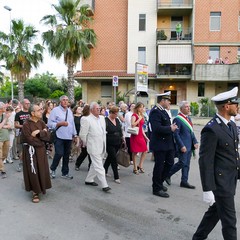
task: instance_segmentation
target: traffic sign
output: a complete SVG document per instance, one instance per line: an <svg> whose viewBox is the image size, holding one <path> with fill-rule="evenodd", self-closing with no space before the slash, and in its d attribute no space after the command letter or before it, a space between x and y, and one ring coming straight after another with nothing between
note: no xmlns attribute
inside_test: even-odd
<svg viewBox="0 0 240 240"><path fill-rule="evenodd" d="M113 76L112 86L117 87L118 87L118 76Z"/></svg>

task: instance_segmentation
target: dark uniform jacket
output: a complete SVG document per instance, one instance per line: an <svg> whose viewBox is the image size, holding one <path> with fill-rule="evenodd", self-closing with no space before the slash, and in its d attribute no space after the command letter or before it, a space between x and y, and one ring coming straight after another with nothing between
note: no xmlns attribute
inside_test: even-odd
<svg viewBox="0 0 240 240"><path fill-rule="evenodd" d="M153 152L156 151L166 151L173 150L175 149L174 145L173 134L170 127L171 123L170 118L167 112L159 105L155 105L152 109L149 115L149 130L151 131L150 138L150 148Z"/></svg>
<svg viewBox="0 0 240 240"><path fill-rule="evenodd" d="M229 196L235 194L236 184L238 177L239 168L240 164L239 162L238 145L239 140L235 123L231 122L233 133L233 135L227 125L216 115L203 129L201 133L201 142L199 156L199 165L203 191L213 191L216 196Z"/></svg>

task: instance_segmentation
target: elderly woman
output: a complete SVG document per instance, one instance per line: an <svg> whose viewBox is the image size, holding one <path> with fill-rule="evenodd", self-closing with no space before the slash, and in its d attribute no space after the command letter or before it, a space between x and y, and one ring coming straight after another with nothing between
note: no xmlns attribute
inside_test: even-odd
<svg viewBox="0 0 240 240"><path fill-rule="evenodd" d="M104 166L106 174L108 173L108 169L111 164L114 176L114 181L120 185L120 181L118 171L118 167L116 157L116 155L119 149L123 139L121 124L118 118L117 118L119 110L119 108L115 106L113 106L109 111L109 116L105 118L106 122L106 129L107 133L106 137L107 143L107 153L108 155L106 160L104 164Z"/></svg>

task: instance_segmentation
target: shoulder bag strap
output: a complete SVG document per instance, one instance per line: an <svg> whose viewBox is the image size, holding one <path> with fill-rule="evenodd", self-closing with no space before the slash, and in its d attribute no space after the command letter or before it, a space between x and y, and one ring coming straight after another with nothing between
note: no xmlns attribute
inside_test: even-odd
<svg viewBox="0 0 240 240"><path fill-rule="evenodd" d="M65 119L66 122L67 120L68 110L67 108ZM56 131L62 126L58 126L60 127L57 127L55 131Z"/></svg>

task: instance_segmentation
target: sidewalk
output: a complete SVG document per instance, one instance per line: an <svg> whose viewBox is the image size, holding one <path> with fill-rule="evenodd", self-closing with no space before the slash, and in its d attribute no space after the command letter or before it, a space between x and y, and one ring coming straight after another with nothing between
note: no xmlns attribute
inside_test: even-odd
<svg viewBox="0 0 240 240"><path fill-rule="evenodd" d="M205 117L207 118L201 117L193 117L195 116L191 117L191 119L194 125L199 125L204 126L213 118L211 117L207 117L209 118Z"/></svg>

